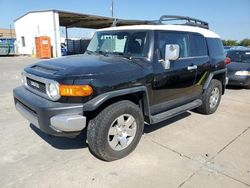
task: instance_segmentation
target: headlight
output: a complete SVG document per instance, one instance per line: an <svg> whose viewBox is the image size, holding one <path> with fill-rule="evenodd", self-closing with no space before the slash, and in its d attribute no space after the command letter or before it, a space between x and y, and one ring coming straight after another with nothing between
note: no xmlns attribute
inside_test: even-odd
<svg viewBox="0 0 250 188"><path fill-rule="evenodd" d="M57 82L52 82L48 84L47 89L47 93L49 97L53 100L58 100L60 97L59 90L59 86Z"/></svg>
<svg viewBox="0 0 250 188"><path fill-rule="evenodd" d="M235 74L235 75L242 76L250 76L250 71L237 71Z"/></svg>

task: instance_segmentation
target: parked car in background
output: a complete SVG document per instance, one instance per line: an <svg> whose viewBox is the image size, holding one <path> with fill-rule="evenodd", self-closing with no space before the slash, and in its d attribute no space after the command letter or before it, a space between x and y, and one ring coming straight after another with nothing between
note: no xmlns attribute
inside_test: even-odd
<svg viewBox="0 0 250 188"><path fill-rule="evenodd" d="M231 49L233 47L231 46L224 46L224 51L225 53Z"/></svg>
<svg viewBox="0 0 250 188"><path fill-rule="evenodd" d="M231 62L231 63L227 65L228 71L228 75L229 81L228 85L234 85L243 86L249 89L250 89L250 50L229 50L227 53L227 57L230 58Z"/></svg>
<svg viewBox="0 0 250 188"><path fill-rule="evenodd" d="M14 44L16 39L14 38L0 38L0 55L14 55L15 53L15 46Z"/></svg>
<svg viewBox="0 0 250 188"><path fill-rule="evenodd" d="M242 46L231 46L230 50L250 50L248 47Z"/></svg>
<svg viewBox="0 0 250 188"><path fill-rule="evenodd" d="M66 56L67 54L67 46L63 43L61 43L61 52L62 56Z"/></svg>

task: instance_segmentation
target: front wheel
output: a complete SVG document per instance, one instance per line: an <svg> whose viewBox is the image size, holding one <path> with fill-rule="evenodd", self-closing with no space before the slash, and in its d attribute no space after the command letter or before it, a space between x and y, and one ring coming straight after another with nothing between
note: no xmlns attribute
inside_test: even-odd
<svg viewBox="0 0 250 188"><path fill-rule="evenodd" d="M250 83L249 85L245 86L246 89L250 89Z"/></svg>
<svg viewBox="0 0 250 188"><path fill-rule="evenodd" d="M144 122L142 112L139 107L135 104L129 101L121 101L111 105L107 107L102 111L94 118L89 122L87 133L87 138L89 147L92 152L98 157L106 161L111 161L116 160L122 158L126 156L135 149L142 135L144 126Z"/></svg>
<svg viewBox="0 0 250 188"><path fill-rule="evenodd" d="M201 106L197 108L197 111L203 114L210 114L214 113L217 109L220 103L222 92L222 85L220 81L215 79L212 79L208 87L202 96L202 102L203 102Z"/></svg>

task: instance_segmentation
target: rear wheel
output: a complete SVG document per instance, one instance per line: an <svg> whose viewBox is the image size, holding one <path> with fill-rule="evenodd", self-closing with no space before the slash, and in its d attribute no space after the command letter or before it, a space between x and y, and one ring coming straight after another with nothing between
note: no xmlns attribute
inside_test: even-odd
<svg viewBox="0 0 250 188"><path fill-rule="evenodd" d="M107 107L102 111L94 118L89 122L87 133L87 138L90 150L99 158L107 161L111 161L119 159L124 157L134 150L138 143L141 137L143 131L144 123L143 116L141 111L139 107L135 104L129 101L121 101L111 105Z"/></svg>
<svg viewBox="0 0 250 188"><path fill-rule="evenodd" d="M244 87L247 89L250 89L250 85Z"/></svg>
<svg viewBox="0 0 250 188"><path fill-rule="evenodd" d="M203 114L210 114L214 113L217 109L219 105L221 99L222 89L222 85L220 81L215 79L212 79L208 87L204 93L202 97L202 101L203 103L199 108L198 106L197 111Z"/></svg>

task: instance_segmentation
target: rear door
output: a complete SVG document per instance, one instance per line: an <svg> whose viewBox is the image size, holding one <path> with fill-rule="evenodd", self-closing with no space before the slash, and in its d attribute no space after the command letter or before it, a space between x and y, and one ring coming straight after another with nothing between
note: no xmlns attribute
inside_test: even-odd
<svg viewBox="0 0 250 188"><path fill-rule="evenodd" d="M194 87L194 94L197 95L201 94L203 90L203 85L209 73L208 71L210 70L210 60L208 54L208 49L205 37L203 35L196 33L190 33L189 35L191 52L192 60L193 65L197 67L196 73L196 77Z"/></svg>

